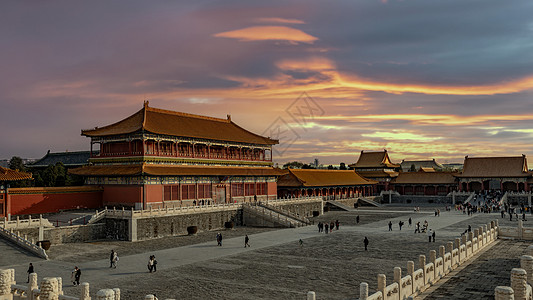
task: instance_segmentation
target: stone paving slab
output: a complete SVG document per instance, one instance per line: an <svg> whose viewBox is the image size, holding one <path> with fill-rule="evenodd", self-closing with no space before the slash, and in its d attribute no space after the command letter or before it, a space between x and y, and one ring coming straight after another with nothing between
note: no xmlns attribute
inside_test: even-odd
<svg viewBox="0 0 533 300"><path fill-rule="evenodd" d="M145 294L156 293L159 298L194 299L304 299L308 290L316 291L318 299L354 299L358 296L360 282L368 282L371 292L377 288L377 274L384 273L389 279L393 279L393 267L400 266L405 274L408 259L417 262L419 254L429 255L429 250L433 250L458 236L466 224L485 223L496 215L470 217L458 212L441 212L441 217L435 217L430 210L422 213L402 212L330 212L321 217L325 220L341 219L341 229L328 234L318 233L316 225L300 228L271 231L250 235L251 248L244 248L243 237L225 239L222 247L217 247L214 241L158 250L159 240L152 241L156 247L120 257L118 269L109 269L108 250L101 254L102 259L84 260L80 265L82 272L82 281L90 281L93 294L99 289L117 287L121 289L124 299L143 299ZM40 278L48 276L63 276L66 294L76 296L78 290L67 285L73 265L72 261L53 260L34 263ZM428 243L426 234L413 234L414 228L407 226L407 220L410 215L414 222L428 220L430 227L437 230L437 243ZM149 254L155 254L159 261L157 273L148 274L146 266ZM19 282L26 277L27 261L22 260L14 262ZM364 251L362 240L367 235L370 240L369 251ZM397 224L402 219L406 224L402 231L398 231ZM396 227L389 233L387 224L390 219ZM359 225L355 225L356 214L363 214ZM303 247L299 246L298 239L305 241ZM130 243L134 248L137 243Z"/></svg>

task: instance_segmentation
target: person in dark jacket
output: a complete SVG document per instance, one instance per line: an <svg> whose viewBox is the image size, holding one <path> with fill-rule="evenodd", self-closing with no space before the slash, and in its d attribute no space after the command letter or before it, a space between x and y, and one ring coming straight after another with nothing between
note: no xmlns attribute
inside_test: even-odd
<svg viewBox="0 0 533 300"><path fill-rule="evenodd" d="M34 268L31 262L29 265L29 267L27 271L28 274L28 278L27 283L29 283L30 274L33 273L34 273Z"/></svg>

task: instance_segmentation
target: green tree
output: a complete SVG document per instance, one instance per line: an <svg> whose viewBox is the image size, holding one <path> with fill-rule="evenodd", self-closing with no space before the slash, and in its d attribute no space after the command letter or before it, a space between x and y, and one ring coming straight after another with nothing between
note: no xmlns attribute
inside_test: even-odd
<svg viewBox="0 0 533 300"><path fill-rule="evenodd" d="M302 169L315 169L315 167L311 164L304 164L302 167Z"/></svg>
<svg viewBox="0 0 533 300"><path fill-rule="evenodd" d="M411 172L416 172L416 168L415 164L412 164L409 170Z"/></svg>
<svg viewBox="0 0 533 300"><path fill-rule="evenodd" d="M341 161L339 168L339 170L347 170L346 164L342 162Z"/></svg>
<svg viewBox="0 0 533 300"><path fill-rule="evenodd" d="M331 165L330 165L326 168L330 170L337 169Z"/></svg>
<svg viewBox="0 0 533 300"><path fill-rule="evenodd" d="M22 158L21 158L17 156L13 156L10 160L7 167L13 170L17 170L23 172L27 169L26 168L24 165Z"/></svg>
<svg viewBox="0 0 533 300"><path fill-rule="evenodd" d="M300 169L302 168L304 164L302 162L294 161L293 162L289 162L283 165L283 169L293 168L294 169Z"/></svg>

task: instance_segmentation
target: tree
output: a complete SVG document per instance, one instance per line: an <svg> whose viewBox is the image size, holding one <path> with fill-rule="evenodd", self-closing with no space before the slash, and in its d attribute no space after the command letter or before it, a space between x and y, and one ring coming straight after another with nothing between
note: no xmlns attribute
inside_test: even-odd
<svg viewBox="0 0 533 300"><path fill-rule="evenodd" d="M10 160L8 164L8 168L14 170L16 170L22 172L26 172L27 170L23 162L22 158L21 158L17 156L13 156ZM31 185L31 180L23 180L21 181L17 181L10 184L10 186L14 188L27 187Z"/></svg>
<svg viewBox="0 0 533 300"><path fill-rule="evenodd" d="M415 164L412 164L409 170L411 172L416 172L416 168Z"/></svg>
<svg viewBox="0 0 533 300"><path fill-rule="evenodd" d="M10 160L8 164L8 168L13 170L17 170L23 172L26 170L22 158L21 158L17 156L13 156Z"/></svg>
<svg viewBox="0 0 533 300"><path fill-rule="evenodd" d="M294 161L293 162L289 162L283 165L283 169L287 169L289 168L296 169L300 169L302 168L304 164L302 162Z"/></svg>
<svg viewBox="0 0 533 300"><path fill-rule="evenodd" d="M314 165L310 164L304 164L302 167L302 169L315 169Z"/></svg>
<svg viewBox="0 0 533 300"><path fill-rule="evenodd" d="M346 163L341 162L339 168L339 170L347 170L347 168L345 164Z"/></svg>
<svg viewBox="0 0 533 300"><path fill-rule="evenodd" d="M330 165L326 168L330 170L337 169L331 165Z"/></svg>

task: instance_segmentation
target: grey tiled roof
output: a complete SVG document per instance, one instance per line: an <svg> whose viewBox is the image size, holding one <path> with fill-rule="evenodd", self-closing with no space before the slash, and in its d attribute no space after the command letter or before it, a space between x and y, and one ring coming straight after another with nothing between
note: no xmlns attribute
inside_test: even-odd
<svg viewBox="0 0 533 300"><path fill-rule="evenodd" d="M44 168L50 165L54 165L59 162L63 163L67 167L76 167L83 166L87 164L90 157L90 151L76 151L74 152L64 152L52 153L48 152L44 157L27 166L37 168Z"/></svg>

